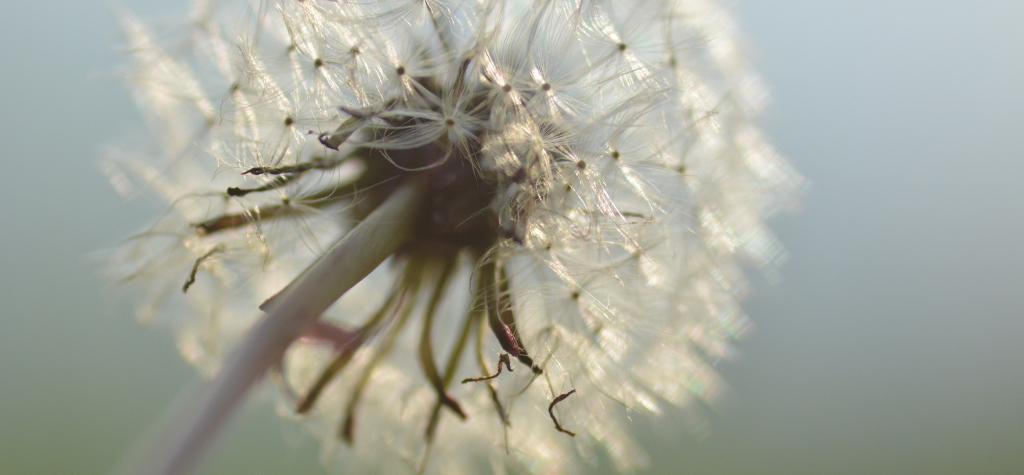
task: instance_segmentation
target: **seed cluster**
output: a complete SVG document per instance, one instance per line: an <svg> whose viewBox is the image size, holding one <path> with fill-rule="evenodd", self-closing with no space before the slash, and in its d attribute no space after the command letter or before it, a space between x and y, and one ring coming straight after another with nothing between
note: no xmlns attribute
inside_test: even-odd
<svg viewBox="0 0 1024 475"><path fill-rule="evenodd" d="M768 145L750 119L764 97L755 75L747 69L728 17L710 0L470 0L266 1L256 6L198 3L186 44L165 48L143 24L127 18L125 26L137 64L129 76L158 140L114 157L108 168L113 184L130 195L133 183L143 183L170 205L156 223L124 245L117 264L124 280L139 283L139 317L173 324L184 356L207 373L216 372L226 351L259 319L258 305L296 279L329 246L410 184L417 185L418 207L408 235L389 260L348 292L289 349L274 372L286 416L299 420L351 469L388 473L478 473L482 464L564 474L602 451L624 472L644 465L644 453L626 429L627 410L656 414L713 402L720 383L713 364L732 355L731 343L751 327L736 301L745 284L737 263L741 257L770 272L785 254L762 222L767 215L792 205L803 180Z"/></svg>

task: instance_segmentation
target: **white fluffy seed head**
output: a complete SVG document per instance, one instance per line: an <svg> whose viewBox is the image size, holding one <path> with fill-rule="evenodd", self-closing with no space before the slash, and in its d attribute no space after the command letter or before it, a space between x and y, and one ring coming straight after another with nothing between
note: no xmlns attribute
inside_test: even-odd
<svg viewBox="0 0 1024 475"><path fill-rule="evenodd" d="M373 206L375 192L418 172L437 180L466 180L457 167L470 167L477 194L438 193L431 211L459 217L424 217L426 226L453 227L455 251L441 251L454 269L429 327L422 319L441 266L426 265L411 290L408 323L376 334L360 347L306 415L295 415L295 400L320 374L338 350L320 340L298 341L288 351L279 375L282 415L301 421L324 442L327 456L357 474L360 466L386 472L477 473L482 463L499 472L519 466L543 473L572 473L604 452L624 472L643 465L645 457L624 426L628 410L657 413L697 401L711 403L722 387L713 365L732 354L730 343L751 327L736 301L745 283L736 263L741 257L770 272L785 254L762 222L766 216L792 205L803 180L770 147L750 119L765 100L756 75L748 70L729 18L710 0L526 1L454 0L308 1L197 3L187 37L162 43L146 26L131 18L123 20L135 63L129 77L154 135L150 146L114 156L107 168L119 191L140 182L171 205L152 227L125 243L117 263L124 277L141 284L140 317L173 322L185 358L208 373L216 370L226 349L256 320L258 304L282 288ZM493 287L515 314L515 331L543 374L535 375L522 364L487 384L457 382L493 369L502 348L479 321L461 352L455 351L483 269L501 268ZM391 297L410 261L399 254L346 294L323 318L340 326L356 328ZM466 410L465 422L443 408L432 437L425 437L438 398L421 369L422 334L429 331L437 367L456 361L447 390ZM357 403L352 444L338 440L339 424ZM467 236L459 226L479 217L489 225L486 237ZM561 425L576 437L555 430L548 409L555 397L576 389L553 409ZM392 174L365 187L386 160Z"/></svg>

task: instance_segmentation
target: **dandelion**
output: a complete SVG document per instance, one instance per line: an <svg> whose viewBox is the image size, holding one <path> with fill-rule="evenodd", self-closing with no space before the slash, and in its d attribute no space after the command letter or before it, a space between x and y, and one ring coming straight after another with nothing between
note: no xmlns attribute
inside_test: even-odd
<svg viewBox="0 0 1024 475"><path fill-rule="evenodd" d="M485 466L503 472L572 473L606 455L624 473L643 466L645 458L624 423L630 411L655 414L712 402L721 385L713 366L732 354L730 343L751 327L736 301L745 285L737 263L742 257L769 272L784 256L762 218L791 204L803 180L767 145L751 119L764 97L740 53L729 18L709 0L622 1L496 0L277 1L237 5L195 4L187 34L177 41L161 39L132 17L123 20L136 65L128 74L155 139L116 153L106 167L116 188L129 195L140 185L171 204L155 224L122 245L116 262L123 279L137 286L140 318L173 326L183 355L211 379L145 462L146 473L180 473L190 466L246 392L267 374L280 391L279 413L304 425L323 442L327 458L345 469L398 473L477 473Z"/></svg>

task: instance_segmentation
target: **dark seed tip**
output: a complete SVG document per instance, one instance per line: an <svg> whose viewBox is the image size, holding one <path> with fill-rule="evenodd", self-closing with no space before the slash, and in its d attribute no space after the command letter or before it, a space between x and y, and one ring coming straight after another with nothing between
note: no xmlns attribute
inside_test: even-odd
<svg viewBox="0 0 1024 475"><path fill-rule="evenodd" d="M321 144L330 149L334 150L338 150L338 146L332 143L329 133L323 133L318 136L318 140L319 140Z"/></svg>
<svg viewBox="0 0 1024 475"><path fill-rule="evenodd" d="M350 415L346 417L346 418L341 428L340 437L345 444L351 447L353 443L354 423L353 417Z"/></svg>
<svg viewBox="0 0 1024 475"><path fill-rule="evenodd" d="M443 397L442 404L448 407L460 417L460 419L465 420L467 419L467 415L461 407L459 403L452 397L446 393L445 393Z"/></svg>

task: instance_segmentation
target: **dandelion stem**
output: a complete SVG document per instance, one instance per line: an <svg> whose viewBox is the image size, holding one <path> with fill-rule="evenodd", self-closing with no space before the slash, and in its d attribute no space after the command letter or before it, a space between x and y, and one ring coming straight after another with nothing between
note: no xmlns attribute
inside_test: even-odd
<svg viewBox="0 0 1024 475"><path fill-rule="evenodd" d="M129 473L156 475L175 475L187 473L195 464L234 411L245 394L282 356L289 345L302 334L303 329L317 318L344 293L371 272L406 241L413 231L414 218L422 199L422 186L414 180L399 188L382 204L282 291L269 303L266 314L242 340L214 379L200 387L187 406L188 410L175 419L176 423L161 433L137 468Z"/></svg>

